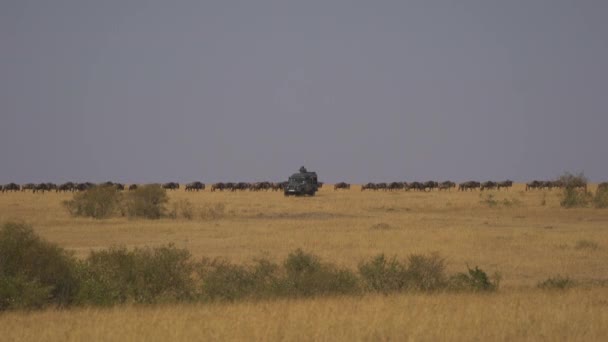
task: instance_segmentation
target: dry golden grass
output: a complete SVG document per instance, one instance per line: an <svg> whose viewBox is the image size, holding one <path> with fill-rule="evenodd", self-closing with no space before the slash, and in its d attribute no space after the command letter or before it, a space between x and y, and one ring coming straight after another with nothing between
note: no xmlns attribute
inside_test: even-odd
<svg viewBox="0 0 608 342"><path fill-rule="evenodd" d="M0 330L3 341L230 341L236 340L257 341L395 341L419 340L426 341L460 340L511 341L605 341L608 334L608 289L578 289L565 292L519 291L488 295L457 294L372 296L350 298L327 298L290 301L250 302L231 304L157 306L149 307L118 307L110 309L75 309L66 311L20 312L0 315Z"/></svg>
<svg viewBox="0 0 608 342"><path fill-rule="evenodd" d="M361 261L379 253L404 257L412 253L438 252L447 259L450 273L477 265L490 274L500 271L502 278L500 293L493 295L404 295L384 297L344 298L212 305L208 306L119 307L108 310L73 310L62 312L10 313L0 315L0 336L9 336L9 340L298 340L441 340L445 339L536 340L604 340L608 338L607 287L579 288L565 292L544 292L533 289L538 282L559 274L581 281L608 280L608 210L588 209L562 209L559 205L559 191L524 191L522 183L507 191L477 192L361 192L357 186L349 191L335 191L329 186L312 198L284 198L282 194L269 192L201 193L170 192L171 200L187 199L194 207L194 219L130 220L123 217L100 221L70 217L60 203L72 196L68 194L0 194L0 222L15 220L31 223L40 235L83 257L91 250L117 245L130 247L171 243L189 249L196 258L222 256L236 262L245 262L262 255L279 261L297 247L316 254L327 261L354 268ZM212 219L202 213L219 202L225 206L223 217ZM496 205L490 206L486 193L493 194Z"/></svg>

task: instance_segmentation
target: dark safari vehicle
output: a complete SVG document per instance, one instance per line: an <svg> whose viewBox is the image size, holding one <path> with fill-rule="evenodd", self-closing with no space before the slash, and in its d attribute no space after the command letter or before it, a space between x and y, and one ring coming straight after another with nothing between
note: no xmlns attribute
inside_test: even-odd
<svg viewBox="0 0 608 342"><path fill-rule="evenodd" d="M302 166L298 173L293 174L289 179L287 184L284 189L284 195L287 196L293 195L298 196L308 195L313 196L318 189L318 185L317 176L316 172L308 172L305 167Z"/></svg>

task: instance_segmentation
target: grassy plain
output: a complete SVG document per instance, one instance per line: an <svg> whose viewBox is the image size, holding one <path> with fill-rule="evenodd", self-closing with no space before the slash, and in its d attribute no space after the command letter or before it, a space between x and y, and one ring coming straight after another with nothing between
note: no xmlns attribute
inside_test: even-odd
<svg viewBox="0 0 608 342"><path fill-rule="evenodd" d="M195 258L220 256L239 263L261 256L279 261L296 248L319 255L323 260L355 269L359 262L380 253L405 257L413 253L437 252L446 258L449 272L465 271L467 265L480 267L489 274L499 272L502 276L500 293L489 295L461 294L412 294L303 300L144 307L118 307L110 309L77 309L66 311L21 312L0 314L0 336L9 336L8 340L395 340L482 340L606 340L608 336L608 210L591 209L564 209L559 206L559 191L525 191L521 183L507 191L473 192L361 192L357 186L349 191L336 191L326 186L313 198L284 198L280 192L170 192L171 201L187 200L193 204L193 219L164 219L153 221L116 218L101 221L70 217L61 202L71 198L71 194L0 193L0 222L21 221L32 224L37 233L82 257L92 250L117 245L131 247L171 243L189 249ZM555 275L567 276L583 283L580 287L566 291L542 291L535 288L537 283ZM214 219L203 213L220 203L224 205L223 216Z"/></svg>

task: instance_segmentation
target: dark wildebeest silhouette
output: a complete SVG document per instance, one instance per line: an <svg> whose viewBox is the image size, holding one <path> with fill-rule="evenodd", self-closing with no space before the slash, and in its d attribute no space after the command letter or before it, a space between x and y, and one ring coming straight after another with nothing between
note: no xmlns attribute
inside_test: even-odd
<svg viewBox="0 0 608 342"><path fill-rule="evenodd" d="M57 187L56 192L71 192L75 191L75 184L72 182L67 182L62 184Z"/></svg>
<svg viewBox="0 0 608 342"><path fill-rule="evenodd" d="M471 190L471 191L475 189L480 188L481 185L480 182L474 181L469 181L461 183L460 182L458 189L460 191L466 191Z"/></svg>
<svg viewBox="0 0 608 342"><path fill-rule="evenodd" d="M201 182L197 181L194 182L186 184L185 189L185 191L200 191L205 189L205 184Z"/></svg>
<svg viewBox="0 0 608 342"><path fill-rule="evenodd" d="M334 191L337 190L341 189L348 190L350 189L350 184L348 183L343 182L339 182L339 183L334 184Z"/></svg>
<svg viewBox="0 0 608 342"><path fill-rule="evenodd" d="M28 183L21 186L21 191L23 192L27 190L33 190L36 185L33 183Z"/></svg>
<svg viewBox="0 0 608 342"><path fill-rule="evenodd" d="M370 183L365 184L361 186L361 191L368 190L377 190L376 185L376 184L370 182Z"/></svg>
<svg viewBox="0 0 608 342"><path fill-rule="evenodd" d="M505 180L507 181L498 182L497 185L497 189L500 190L502 188L508 189L512 187L513 183L511 180Z"/></svg>
<svg viewBox="0 0 608 342"><path fill-rule="evenodd" d="M426 182L425 182L423 186L424 186L424 191L431 191L439 186L438 182L434 181L428 181Z"/></svg>
<svg viewBox="0 0 608 342"><path fill-rule="evenodd" d="M138 185L136 184L131 184L130 186L129 184L128 190L131 191L138 189Z"/></svg>
<svg viewBox="0 0 608 342"><path fill-rule="evenodd" d="M225 184L221 182L216 183L212 184L211 189L212 193L213 192L217 190L223 191L225 188Z"/></svg>
<svg viewBox="0 0 608 342"><path fill-rule="evenodd" d="M404 188L404 184L401 182L390 182L392 183L388 184L387 190L392 191L399 190L403 190Z"/></svg>
<svg viewBox="0 0 608 342"><path fill-rule="evenodd" d="M168 183L162 184L162 188L164 189L171 190L176 190L180 188L179 183L175 182L170 182Z"/></svg>
<svg viewBox="0 0 608 342"><path fill-rule="evenodd" d="M409 183L407 188L408 192L410 190L419 191L423 191L425 188L424 184L420 182L413 182Z"/></svg>
<svg viewBox="0 0 608 342"><path fill-rule="evenodd" d="M16 192L21 190L21 186L15 183L10 183L3 186L0 186L1 191L4 192Z"/></svg>
<svg viewBox="0 0 608 342"><path fill-rule="evenodd" d="M532 181L527 183L525 189L526 191L536 189L541 189L543 184L543 181L535 180Z"/></svg>
<svg viewBox="0 0 608 342"><path fill-rule="evenodd" d="M497 183L493 181L488 181L484 182L480 185L480 189L481 191L486 190L492 190L497 188Z"/></svg>
<svg viewBox="0 0 608 342"><path fill-rule="evenodd" d="M445 182L441 182L438 186L438 188L441 192L441 190L451 190L451 189L456 187L456 185L454 182L448 181L443 181Z"/></svg>

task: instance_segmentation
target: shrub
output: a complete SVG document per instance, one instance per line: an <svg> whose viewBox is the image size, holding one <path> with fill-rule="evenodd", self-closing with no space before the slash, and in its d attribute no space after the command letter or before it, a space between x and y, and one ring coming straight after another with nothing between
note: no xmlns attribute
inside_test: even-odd
<svg viewBox="0 0 608 342"><path fill-rule="evenodd" d="M561 186L565 188L587 188L588 179L583 172L576 174L577 175L567 172L566 171L563 175L558 178L557 183Z"/></svg>
<svg viewBox="0 0 608 342"><path fill-rule="evenodd" d="M166 190L157 185L146 185L129 192L125 198L124 206L126 213L129 217L141 217L151 219L158 219L162 217L166 214L166 205L168 201L168 197Z"/></svg>
<svg viewBox="0 0 608 342"><path fill-rule="evenodd" d="M208 204L203 207L200 215L202 220L214 220L219 219L225 216L225 204L223 203L217 203L213 204Z"/></svg>
<svg viewBox="0 0 608 342"><path fill-rule="evenodd" d="M575 248L578 249L586 249L595 250L599 248L599 246L596 242L587 240L579 240L576 245Z"/></svg>
<svg viewBox="0 0 608 342"><path fill-rule="evenodd" d="M78 290L78 285L76 271L76 263L73 256L54 244L45 241L38 237L30 226L17 223L5 223L0 230L0 310L18 307L38 307L53 303L61 306L70 304Z"/></svg>
<svg viewBox="0 0 608 342"><path fill-rule="evenodd" d="M542 289L559 289L561 290L570 288L575 286L577 284L573 280L567 277L559 276L552 277L545 280L546 281L539 282L537 286Z"/></svg>
<svg viewBox="0 0 608 342"><path fill-rule="evenodd" d="M270 267L260 273L256 272L257 268L251 269L247 267L239 265L235 265L224 259L216 258L218 259L203 259L200 265L198 272L202 282L202 291L201 298L211 300L227 300L232 301L238 299L255 296L260 297L267 293L272 285L276 280L275 273L277 269L276 265L269 263Z"/></svg>
<svg viewBox="0 0 608 342"><path fill-rule="evenodd" d="M187 199L181 199L172 203L172 208L169 215L172 218L176 219L180 217L189 220L193 219L194 214L194 209L192 203Z"/></svg>
<svg viewBox="0 0 608 342"><path fill-rule="evenodd" d="M428 291L436 290L444 287L445 281L445 261L436 254L429 255L411 255L408 259L409 262L406 275L407 275L407 285L409 289Z"/></svg>
<svg viewBox="0 0 608 342"><path fill-rule="evenodd" d="M562 199L560 203L562 207L569 208L582 207L586 207L591 203L592 197L590 193L585 190L577 188L566 187L563 192Z"/></svg>
<svg viewBox="0 0 608 342"><path fill-rule="evenodd" d="M593 199L594 206L597 208L608 208L608 187L601 187L599 188L598 188Z"/></svg>
<svg viewBox="0 0 608 342"><path fill-rule="evenodd" d="M115 214L120 203L121 195L114 187L108 186L95 186L83 192L74 194L73 200L65 201L64 204L70 213L74 216L93 217L91 218L100 219L107 218Z"/></svg>
<svg viewBox="0 0 608 342"><path fill-rule="evenodd" d="M398 261L395 257L388 259L383 253L366 262L360 263L358 269L365 289L386 294L401 290L405 287L406 281L406 267Z"/></svg>
<svg viewBox="0 0 608 342"><path fill-rule="evenodd" d="M312 254L306 253L299 249L289 254L283 264L285 271L285 277L281 279L277 289L280 295L299 297L306 297L324 295L330 295L354 293L358 291L358 280L355 274L346 269L341 269L333 265L321 263L318 257Z"/></svg>
<svg viewBox="0 0 608 342"><path fill-rule="evenodd" d="M468 273L459 273L451 277L448 284L448 288L452 290L462 291L485 292L494 291L498 289L499 281L500 278L497 274L493 283L486 273L476 266L474 269L468 268Z"/></svg>
<svg viewBox="0 0 608 342"><path fill-rule="evenodd" d="M115 247L106 251L92 252L85 262L82 279L82 286L78 297L80 303L102 305L110 305L127 302L146 303L153 303L169 301L181 301L189 299L193 296L194 284L191 276L194 266L190 259L190 254L187 250L179 249L172 245L168 245L155 248L144 248L127 251L124 247L120 248Z"/></svg>
<svg viewBox="0 0 608 342"><path fill-rule="evenodd" d="M486 194L485 196L482 194L480 194L480 203L483 204L487 205L488 207L492 208L496 207L499 203L498 202L493 194Z"/></svg>

